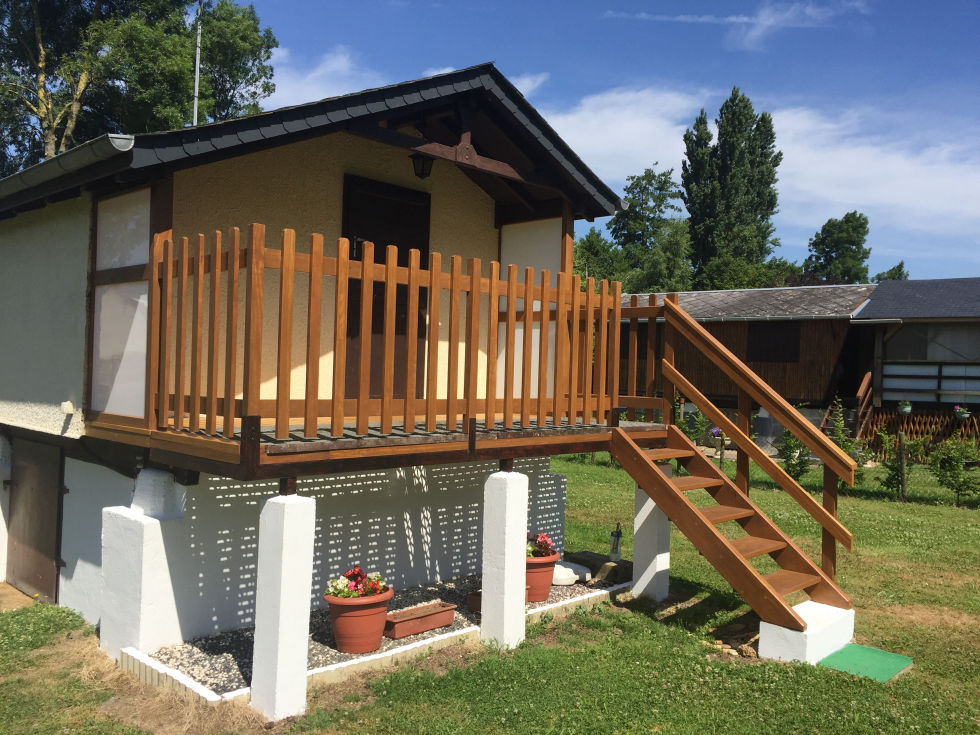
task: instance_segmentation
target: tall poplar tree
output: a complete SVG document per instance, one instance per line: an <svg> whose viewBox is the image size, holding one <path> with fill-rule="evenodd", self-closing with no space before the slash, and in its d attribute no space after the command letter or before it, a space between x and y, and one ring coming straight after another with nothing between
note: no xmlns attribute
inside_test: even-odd
<svg viewBox="0 0 980 735"><path fill-rule="evenodd" d="M757 285L767 277L766 259L778 245L771 220L777 211L776 172L783 155L775 148L775 134L771 116L767 113L756 114L750 100L735 87L730 96L722 105L716 122L718 134L714 141L704 109L684 136L686 159L682 165L682 196L690 217L691 263L696 287L703 289L749 287Z"/></svg>

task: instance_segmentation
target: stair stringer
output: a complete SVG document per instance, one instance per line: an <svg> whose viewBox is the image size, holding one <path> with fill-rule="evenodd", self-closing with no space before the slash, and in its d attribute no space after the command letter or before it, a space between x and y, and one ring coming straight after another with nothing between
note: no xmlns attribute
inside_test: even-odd
<svg viewBox="0 0 980 735"><path fill-rule="evenodd" d="M736 520L749 535L785 542L787 547L769 554L781 568L789 570L818 576L821 580L812 587L805 588L806 593L813 601L844 609L852 609L852 601L820 567L801 549L756 505L712 462L701 452L680 429L673 425L668 428L668 447L680 449L695 449L696 454L686 461L685 467L694 474L722 479L723 485L710 491L717 502L727 505L752 509L754 516Z"/></svg>
<svg viewBox="0 0 980 735"><path fill-rule="evenodd" d="M609 447L613 456L677 527L721 574L760 617L767 622L801 632L806 629L806 623L792 608L733 547L714 525L708 521L698 508L673 486L669 478L644 455L640 447L621 429L614 428Z"/></svg>

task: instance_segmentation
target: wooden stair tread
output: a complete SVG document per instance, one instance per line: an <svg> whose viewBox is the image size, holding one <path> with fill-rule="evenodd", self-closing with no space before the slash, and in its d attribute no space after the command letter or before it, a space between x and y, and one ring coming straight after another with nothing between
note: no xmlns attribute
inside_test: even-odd
<svg viewBox="0 0 980 735"><path fill-rule="evenodd" d="M720 486L723 484L723 480L717 478L691 475L693 476L674 477L670 479L672 483L679 491L685 491Z"/></svg>
<svg viewBox="0 0 980 735"><path fill-rule="evenodd" d="M644 449L644 454L652 461L656 462L665 460L685 458L694 456L695 452L691 450L670 448Z"/></svg>
<svg viewBox="0 0 980 735"><path fill-rule="evenodd" d="M813 586L821 581L821 576L814 574L810 574L783 569L780 569L763 577L774 589L780 595L784 595Z"/></svg>
<svg viewBox="0 0 980 735"><path fill-rule="evenodd" d="M754 515L755 511L749 508L745 508L720 504L700 508L700 512L705 516L709 523L718 524L732 520L749 517Z"/></svg>
<svg viewBox="0 0 980 735"><path fill-rule="evenodd" d="M786 542L777 539L773 539L751 536L745 536L732 541L732 545L740 555L747 559L780 550L786 547Z"/></svg>

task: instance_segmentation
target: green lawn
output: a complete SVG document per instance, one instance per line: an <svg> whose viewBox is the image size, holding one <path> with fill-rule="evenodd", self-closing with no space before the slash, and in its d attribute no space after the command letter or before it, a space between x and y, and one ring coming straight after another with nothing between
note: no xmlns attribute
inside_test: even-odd
<svg viewBox="0 0 980 735"><path fill-rule="evenodd" d="M867 492L841 497L839 515L856 537L854 553L839 553L839 581L856 602L858 641L914 657L914 669L887 685L816 667L760 662L719 660L708 645L715 629L749 617L739 598L681 535L672 539L672 589L698 602L667 617L661 608L637 602L599 608L559 623L546 623L530 629L527 643L510 653L487 652L472 663L436 675L409 669L375 680L359 702L314 712L295 725L297 731L405 733L854 733L976 733L980 724L980 626L980 518L975 511L917 503L899 504L867 497ZM580 458L554 458L552 469L568 477L566 548L608 552L609 533L617 521L623 523L623 556L632 557L633 481L601 454L595 466ZM810 553L819 555L819 528L785 493L754 488L754 500Z"/></svg>

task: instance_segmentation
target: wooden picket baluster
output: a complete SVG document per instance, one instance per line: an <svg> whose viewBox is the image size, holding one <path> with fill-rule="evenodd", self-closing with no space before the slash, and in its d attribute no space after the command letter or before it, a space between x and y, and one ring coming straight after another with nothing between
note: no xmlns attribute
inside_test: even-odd
<svg viewBox="0 0 980 735"><path fill-rule="evenodd" d="M446 427L447 431L456 431L458 414L458 371L460 316L460 307L462 283L462 258L455 254L451 259L449 331L448 347L449 351L447 382L447 396Z"/></svg>
<svg viewBox="0 0 980 735"><path fill-rule="evenodd" d="M344 436L345 413L344 406L345 399L347 332L349 275L349 241L342 237L338 242L334 310L334 340L331 407L331 435L335 437Z"/></svg>
<svg viewBox="0 0 980 735"><path fill-rule="evenodd" d="M204 254L205 239L203 234L198 234L196 250L194 258L194 300L192 306L191 350L191 395L189 409L189 430L194 433L200 429L201 375L202 371L203 319Z"/></svg>
<svg viewBox="0 0 980 735"><path fill-rule="evenodd" d="M183 430L184 408L184 398L187 327L187 295L189 275L189 243L187 237L182 237L181 242L178 263L177 320L177 330L175 356L174 417L174 429L178 431Z"/></svg>
<svg viewBox="0 0 980 735"><path fill-rule="evenodd" d="M418 341L418 323L420 272L420 252L416 249L410 249L409 256L408 285L406 319L406 358L405 391L403 419L403 431L414 434L416 422L415 408L417 389Z"/></svg>
<svg viewBox="0 0 980 735"><path fill-rule="evenodd" d="M568 311L569 293L569 272L561 271L558 275L558 289L556 303L554 378L553 402L554 410L554 426L560 426L565 417L568 405L568 399L567 395L569 370L568 358L569 352Z"/></svg>
<svg viewBox="0 0 980 735"><path fill-rule="evenodd" d="M470 287L467 303L467 323L465 341L464 374L465 415L463 427L468 427L470 420L476 418L478 401L479 336L480 332L482 264L480 258L471 258L468 263L468 269L470 280Z"/></svg>
<svg viewBox="0 0 980 735"><path fill-rule="evenodd" d="M384 297L383 346L383 371L381 409L381 434L386 435L391 434L393 426L392 408L394 389L394 365L397 265L397 259L398 251L396 245L388 245L386 249L386 261Z"/></svg>
<svg viewBox="0 0 980 735"><path fill-rule="evenodd" d="M159 380L157 390L157 427L165 430L170 424L169 396L170 390L171 326L173 287L174 252L175 248L172 235L163 242L163 259L161 295L160 330Z"/></svg>
<svg viewBox="0 0 980 735"><path fill-rule="evenodd" d="M530 427L531 366L533 343L532 337L533 331L533 313L534 269L526 266L524 281L523 343L521 397L521 427Z"/></svg>
<svg viewBox="0 0 980 735"><path fill-rule="evenodd" d="M537 409L536 422L539 427L546 426L548 413L547 385L549 356L550 308L551 294L552 290L550 284L551 275L549 270L543 269L540 274L541 290L538 359L538 368Z"/></svg>
<svg viewBox="0 0 980 735"><path fill-rule="evenodd" d="M499 279L500 264L496 261L491 261L490 266L488 305L487 354L485 428L490 429L496 428L496 402L498 343L499 301L500 288Z"/></svg>
<svg viewBox="0 0 980 735"><path fill-rule="evenodd" d="M277 385L275 435L277 439L285 439L289 437L291 382L291 358L294 288L295 254L295 232L290 229L284 229L282 239L278 336Z"/></svg>
<svg viewBox="0 0 980 735"><path fill-rule="evenodd" d="M613 426L618 425L620 359L621 321L621 283L617 281L612 283L610 297L610 311L608 319L610 334L609 345L608 386L609 414L607 420L608 425Z"/></svg>
<svg viewBox="0 0 980 735"><path fill-rule="evenodd" d="M244 386L244 403L243 416L261 416L260 398L261 393L262 337L265 245L265 225L253 223L250 228L250 239L248 253L247 289L245 323L244 366L243 382Z"/></svg>
<svg viewBox="0 0 980 735"><path fill-rule="evenodd" d="M587 425L592 423L593 368L595 357L594 358L595 323L594 312L596 297L595 290L595 279L591 277L587 279L585 305L585 344L583 352L583 364L584 368L583 381L583 424Z"/></svg>
<svg viewBox="0 0 980 735"><path fill-rule="evenodd" d="M583 349L579 325L582 302L581 279L580 275L572 275L569 330L571 343L569 355L570 368L568 408L570 425L576 425L579 411L581 394L579 390L581 353Z"/></svg>
<svg viewBox="0 0 980 735"><path fill-rule="evenodd" d="M628 335L627 379L627 396L632 397L637 395L638 346L638 331L639 319L634 316L629 319ZM636 420L636 407L630 407L627 412L628 420ZM637 294L630 297L630 307L638 307L639 299Z"/></svg>
<svg viewBox="0 0 980 735"><path fill-rule="evenodd" d="M609 304L608 281L604 279L600 283L600 289L598 315L598 324L599 334L596 345L596 362L598 369L598 374L596 382L597 412L597 423L605 423L605 403L607 399L606 391L608 348L608 310Z"/></svg>
<svg viewBox="0 0 980 735"><path fill-rule="evenodd" d="M235 414L237 358L238 299L239 289L239 272L241 265L241 244L239 227L231 228L227 260L228 264L228 274L225 345L225 374L223 430L225 436L229 438L234 436L235 428L234 424Z"/></svg>
<svg viewBox="0 0 980 735"><path fill-rule="evenodd" d="M509 263L507 277L505 339L505 363L503 413L503 428L508 429L512 428L514 419L514 368L516 361L516 327L517 277L517 266Z"/></svg>
<svg viewBox="0 0 980 735"><path fill-rule="evenodd" d="M310 267L308 297L306 368L304 436L308 438L316 437L318 433L320 339L322 312L323 258L324 242L322 234L313 233L310 239Z"/></svg>
<svg viewBox="0 0 980 735"><path fill-rule="evenodd" d="M442 277L441 264L441 254L437 252L430 252L429 273L430 284L429 291L427 339L428 347L426 395L426 431L434 433L437 429L437 399L439 368L439 357L441 290Z"/></svg>
<svg viewBox="0 0 980 735"><path fill-rule="evenodd" d="M218 324L220 305L222 250L222 236L220 231L215 231L210 265L209 308L208 357L205 420L205 432L210 436L217 434L218 367L219 363L218 356L220 345Z"/></svg>
<svg viewBox="0 0 980 735"><path fill-rule="evenodd" d="M370 241L362 244L360 309L359 322L359 349L357 410L356 431L358 435L367 435L369 430L370 409L371 348L372 338L374 259L374 245Z"/></svg>

